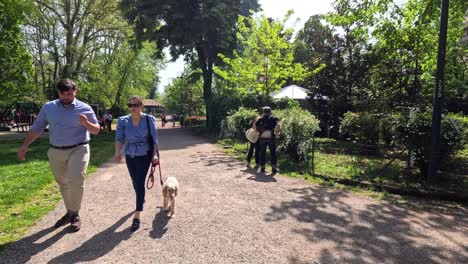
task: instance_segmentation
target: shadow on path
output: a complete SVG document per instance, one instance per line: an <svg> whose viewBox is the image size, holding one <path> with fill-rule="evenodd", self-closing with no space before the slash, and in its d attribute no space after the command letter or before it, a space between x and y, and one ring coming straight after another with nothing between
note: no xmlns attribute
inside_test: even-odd
<svg viewBox="0 0 468 264"><path fill-rule="evenodd" d="M265 183L270 182L274 182L278 181L273 177L277 174L273 173L260 173L258 168L248 166L243 162L239 161L234 158L227 155L221 150L214 150L210 152L198 152L194 154L190 155L190 159L189 163L194 163L203 162L205 166L214 166L220 164L226 165L227 170L238 170L240 166L246 168L240 171L250 175L247 179Z"/></svg>
<svg viewBox="0 0 468 264"><path fill-rule="evenodd" d="M123 217L114 224L105 230L97 234L87 241L83 243L80 247L56 257L47 263L75 263L85 261L92 261L97 259L105 255L111 251L121 242L130 238L132 234L129 227L119 232L115 231L133 215L133 211Z"/></svg>
<svg viewBox="0 0 468 264"><path fill-rule="evenodd" d="M289 189L289 191L301 195L297 199L272 206L271 211L265 217L265 222L280 221L290 217L304 223L311 223L305 227L295 229L291 231L301 235L313 243L332 242L336 249L323 249L317 262L322 263L465 263L468 258L468 247L459 241L466 240L468 221L466 212L452 212L452 215L439 214L435 212L429 212L434 216L427 218L420 216L425 212L385 203L371 203L360 209L352 207L343 200L349 196L346 192L319 186ZM441 243L430 235L429 231L439 232L441 238L463 250L458 250L452 246L440 247ZM465 237L457 240L447 235L447 232L459 232ZM301 263L300 259L292 258L290 263ZM334 251L337 254L330 254L330 250Z"/></svg>
<svg viewBox="0 0 468 264"><path fill-rule="evenodd" d="M214 166L220 164L227 166L227 170L233 170L237 169L239 165L243 163L225 154L223 151L219 150L212 150L214 151L206 152L197 152L191 155L190 156L191 161L188 162L191 163L196 163L201 161L204 162L204 166L208 166L209 167Z"/></svg>
<svg viewBox="0 0 468 264"><path fill-rule="evenodd" d="M165 213L162 207L157 207L161 210L156 214L152 224L152 229L150 232L150 237L156 239L162 238L164 235L168 230L167 225L170 219L170 217L168 217L166 211Z"/></svg>
<svg viewBox="0 0 468 264"><path fill-rule="evenodd" d="M43 237L51 233L57 229L53 227L48 228L40 231L30 236L21 239L15 242L5 245L0 253L0 257L1 263L24 263L31 259L35 255L51 246L61 239L64 235L72 231L67 227L63 229L49 238L41 242L36 242Z"/></svg>
<svg viewBox="0 0 468 264"><path fill-rule="evenodd" d="M252 175L248 177L247 180L254 180L254 181L267 183L268 182L277 182L277 180L273 177L277 174L275 173L263 173L259 172L259 168L248 166L244 170L240 170L245 173Z"/></svg>

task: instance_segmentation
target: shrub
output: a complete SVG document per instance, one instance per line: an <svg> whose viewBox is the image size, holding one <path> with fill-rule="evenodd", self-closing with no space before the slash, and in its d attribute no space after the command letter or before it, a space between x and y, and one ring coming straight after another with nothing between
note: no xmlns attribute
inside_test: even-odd
<svg viewBox="0 0 468 264"><path fill-rule="evenodd" d="M342 137L351 139L360 143L375 145L380 142L390 145L394 143L396 122L397 123L395 115L382 114L378 114L366 112L360 113L346 112L341 119L340 132Z"/></svg>
<svg viewBox="0 0 468 264"><path fill-rule="evenodd" d="M296 100L285 97L284 98L278 99L274 99L273 103L271 107L274 109L281 110L279 109L284 109L299 108L300 106L300 105Z"/></svg>
<svg viewBox="0 0 468 264"><path fill-rule="evenodd" d="M209 106L212 111L212 115L210 120L210 124L212 125L211 129L215 131L220 131L217 129L220 129L222 120L227 116L230 111L237 109L240 104L240 99L236 96L227 96L222 94L218 94L214 93L210 101Z"/></svg>
<svg viewBox="0 0 468 264"><path fill-rule="evenodd" d="M184 120L183 123L185 127L202 126L206 126L206 117L204 116L190 116L186 115L188 116L184 116Z"/></svg>
<svg viewBox="0 0 468 264"><path fill-rule="evenodd" d="M245 94L241 99L241 105L246 108L260 109L265 106L270 106L272 109L277 110L283 109L296 108L300 106L300 105L296 100L288 98L275 99L268 95L268 96L261 94Z"/></svg>
<svg viewBox="0 0 468 264"><path fill-rule="evenodd" d="M240 103L244 108L259 109L261 109L261 107L268 105L274 109L275 109L273 105L272 106L273 99L274 101L273 97L262 94L243 94Z"/></svg>
<svg viewBox="0 0 468 264"><path fill-rule="evenodd" d="M304 159L308 153L312 152L312 137L315 132L320 130L318 119L309 112L300 108L292 108L289 109L274 111L274 115L280 119L281 127L281 132L277 140L278 151L283 151L295 160Z"/></svg>
<svg viewBox="0 0 468 264"><path fill-rule="evenodd" d="M240 107L238 111L230 112L230 115L226 117L226 121L222 122L222 133L223 137L243 139L245 138L245 131L252 125L251 123L257 115L256 110L247 108Z"/></svg>
<svg viewBox="0 0 468 264"><path fill-rule="evenodd" d="M377 144L379 140L379 120L376 115L369 113L360 113L346 112L341 119L340 132L341 135L347 138L350 138L358 142L366 144Z"/></svg>
<svg viewBox="0 0 468 264"><path fill-rule="evenodd" d="M297 160L302 159L312 150L312 135L319 130L319 121L308 111L298 108L289 109L273 111L273 115L277 116L280 120L281 126L281 131L280 135L277 139L277 146L278 150L287 154L292 158ZM244 133L251 126L251 122L257 115L256 110L241 107L238 111L230 113L230 114L222 123L222 130L221 134L223 137L244 139L245 137Z"/></svg>
<svg viewBox="0 0 468 264"><path fill-rule="evenodd" d="M419 168L422 176L426 175L428 164L430 157L431 133L431 129L432 117L430 112L415 109L411 109L408 115L400 114L396 129L398 142L404 146L411 152L417 167ZM458 150L462 149L464 145L463 125L456 119L443 114L442 118L441 129L441 145L440 156L442 162L446 162L450 156Z"/></svg>
<svg viewBox="0 0 468 264"><path fill-rule="evenodd" d="M461 123L464 131L464 141L466 145L468 142L468 116L461 113L456 114L452 113L448 116L456 120Z"/></svg>
<svg viewBox="0 0 468 264"><path fill-rule="evenodd" d="M392 145L395 143L396 133L396 126L398 122L396 114L390 115L381 114L378 119L379 121L379 140L387 145L387 146Z"/></svg>

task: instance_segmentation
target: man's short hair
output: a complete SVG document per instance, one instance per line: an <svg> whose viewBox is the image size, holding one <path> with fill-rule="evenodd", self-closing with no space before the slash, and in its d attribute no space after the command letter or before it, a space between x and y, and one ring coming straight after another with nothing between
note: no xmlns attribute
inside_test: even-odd
<svg viewBox="0 0 468 264"><path fill-rule="evenodd" d="M61 79L57 84L57 90L62 93L65 92L72 90L74 91L76 90L76 86L75 82L69 79Z"/></svg>
<svg viewBox="0 0 468 264"><path fill-rule="evenodd" d="M271 114L272 111L270 107L269 106L265 106L264 108L263 106L263 113L266 114Z"/></svg>

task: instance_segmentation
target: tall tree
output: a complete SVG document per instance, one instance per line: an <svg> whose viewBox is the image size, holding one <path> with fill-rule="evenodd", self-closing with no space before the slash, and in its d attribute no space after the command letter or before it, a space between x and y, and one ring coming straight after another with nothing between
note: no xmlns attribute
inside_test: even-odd
<svg viewBox="0 0 468 264"><path fill-rule="evenodd" d="M368 98L368 93L363 93L369 86L369 82L370 78L368 74L371 63L371 59L368 55L368 47L362 38L356 37L350 29L341 34L336 33L333 27L328 24L322 16L312 16L305 24L303 29L299 31L295 41L295 60L308 67L318 67L320 70L317 74L308 76L301 85L308 88L310 92L309 101L321 121L321 125L324 130L329 126L338 127L342 116L345 112L356 109L360 106L367 106Z"/></svg>
<svg viewBox="0 0 468 264"><path fill-rule="evenodd" d="M125 103L125 98L133 94L138 94L145 97L154 93L158 82L156 68L162 64L155 55L159 53L155 45L147 43L137 46L132 27L123 15L119 5L119 0L37 0L32 3L33 11L28 17L28 26L23 28L27 40L29 51L33 55L34 61L36 92L41 95L43 100L56 98L55 83L58 78L70 77L75 79L80 87L80 97L90 103L98 104L121 113Z"/></svg>
<svg viewBox="0 0 468 264"><path fill-rule="evenodd" d="M91 62L87 64L86 70L82 75L87 81L81 84L80 96L90 102L101 103L104 107L109 108L116 113L122 113L128 98L136 94L146 98L156 89L157 81L155 81L158 71L158 66L162 63L154 57L157 50L154 43L143 43L139 49L132 48L126 39L119 42L106 44L106 51L97 53Z"/></svg>
<svg viewBox="0 0 468 264"><path fill-rule="evenodd" d="M292 13L288 13L282 21L269 19L264 16L254 19L240 16L238 23L238 33L239 49L233 52L234 56L230 58L223 54L218 54L225 64L224 67L216 67L216 73L229 82L237 89L243 93L260 93L264 95L268 95L272 92L279 90L288 80L295 81L303 79L307 75L306 70L300 63L293 63L294 58L293 53L293 46L290 40L294 30L284 28L284 24L289 18ZM310 73L313 73L313 68Z"/></svg>
<svg viewBox="0 0 468 264"><path fill-rule="evenodd" d="M121 32L130 29L128 25L121 15L119 7L119 1L115 0L35 0L37 14L31 17L30 22L31 26L29 31L35 40L36 45L35 50L44 57L48 52L54 59L55 63L53 67L53 73L54 77L69 77L74 78L79 77L83 66L92 54L102 48L105 39L116 37L120 36Z"/></svg>
<svg viewBox="0 0 468 264"><path fill-rule="evenodd" d="M9 114L11 109L17 102L33 95L29 79L32 75L32 61L30 55L25 47L21 34L21 25L25 24L25 19L30 9L29 1L17 0L3 0L0 4L0 86L0 118Z"/></svg>
<svg viewBox="0 0 468 264"><path fill-rule="evenodd" d="M410 106L426 106L430 104L434 85L434 75L436 67L437 48L437 39L439 24L440 1L426 0L410 0L403 4L398 1L386 0L336 0L334 4L335 12L327 16L327 20L334 26L356 39L370 45L369 54L374 62L368 75L372 84L360 93L365 94L374 102L373 106L381 111L389 107ZM457 96L466 98L466 84L463 80L467 62L463 60L463 50L460 41L463 35L462 21L466 6L465 0L453 0L450 4L450 13L449 18L446 75L447 79L446 94L453 98Z"/></svg>
<svg viewBox="0 0 468 264"><path fill-rule="evenodd" d="M186 115L193 115L198 116L204 114L203 89L203 84L200 70L194 70L190 67L186 67L181 75L173 80L171 84L165 87L163 101L164 105L171 111Z"/></svg>
<svg viewBox="0 0 468 264"><path fill-rule="evenodd" d="M216 120L212 119L215 109L211 109L213 69L218 53L226 54L234 49L236 24L239 15L250 15L244 6L251 7L255 12L259 7L256 0L138 0L122 0L122 6L128 18L136 27L136 34L142 39L149 39L154 40L158 43L158 47L169 46L171 55L175 58L183 54L189 59L197 59L203 76L203 91L207 114L207 127L214 128Z"/></svg>

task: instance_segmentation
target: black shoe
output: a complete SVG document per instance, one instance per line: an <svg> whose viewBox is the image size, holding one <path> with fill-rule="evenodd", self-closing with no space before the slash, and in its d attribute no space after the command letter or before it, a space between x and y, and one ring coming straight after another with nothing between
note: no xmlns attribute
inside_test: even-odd
<svg viewBox="0 0 468 264"><path fill-rule="evenodd" d="M67 213L55 223L54 226L56 228L63 226L71 222L71 217L69 213Z"/></svg>
<svg viewBox="0 0 468 264"><path fill-rule="evenodd" d="M272 173L277 173L279 171L275 168L273 168L272 171Z"/></svg>
<svg viewBox="0 0 468 264"><path fill-rule="evenodd" d="M140 220L136 218L134 218L132 222L131 228L131 232L133 232L139 229L140 225Z"/></svg>
<svg viewBox="0 0 468 264"><path fill-rule="evenodd" d="M265 173L265 168L261 168L260 172L263 173Z"/></svg>
<svg viewBox="0 0 468 264"><path fill-rule="evenodd" d="M80 215L75 215L71 217L71 222L70 220L71 225L70 225L74 233L75 232L76 232L80 230L81 226L81 220L79 216Z"/></svg>

